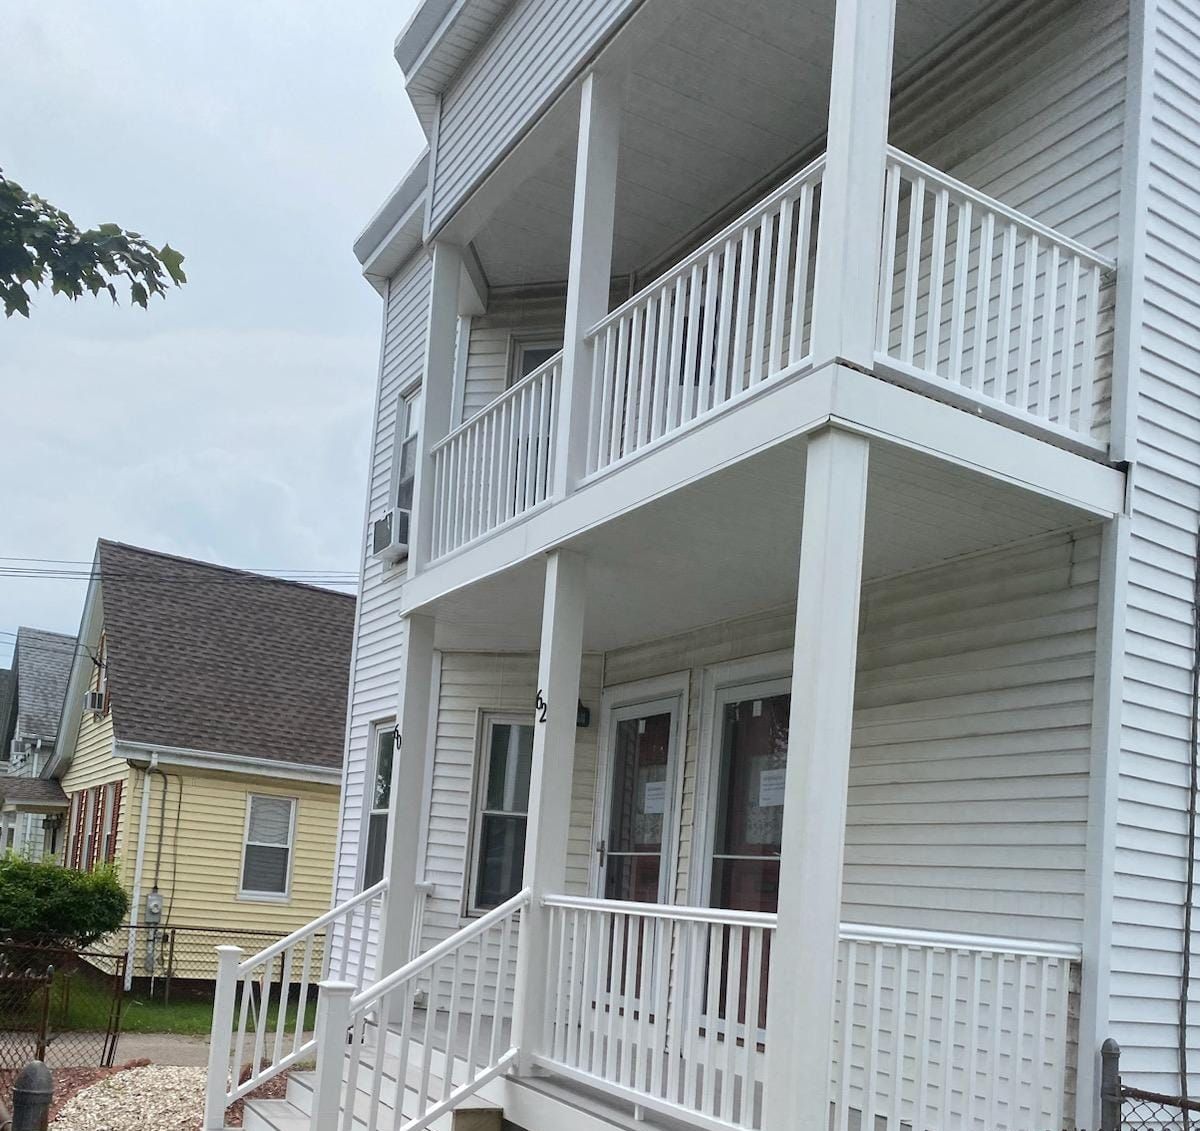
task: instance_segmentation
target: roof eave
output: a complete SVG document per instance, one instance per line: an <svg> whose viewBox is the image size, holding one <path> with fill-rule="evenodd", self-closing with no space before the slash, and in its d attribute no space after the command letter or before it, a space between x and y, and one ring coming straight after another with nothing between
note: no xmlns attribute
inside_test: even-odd
<svg viewBox="0 0 1200 1131"><path fill-rule="evenodd" d="M429 171L429 152L427 148L403 177L355 241L353 249L365 275L382 293L388 278L413 254L422 247Z"/></svg>
<svg viewBox="0 0 1200 1131"><path fill-rule="evenodd" d="M159 766L220 772L258 777L268 777L325 784L340 785L342 776L342 765L318 766L267 758L166 746L160 744L131 741L116 741L114 749L116 755L136 765L148 764L151 758L155 758Z"/></svg>

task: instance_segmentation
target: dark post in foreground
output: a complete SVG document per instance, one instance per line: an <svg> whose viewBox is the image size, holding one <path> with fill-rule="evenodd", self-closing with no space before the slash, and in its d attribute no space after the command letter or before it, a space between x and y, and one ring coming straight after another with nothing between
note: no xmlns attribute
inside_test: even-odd
<svg viewBox="0 0 1200 1131"><path fill-rule="evenodd" d="M50 1106L53 1098L53 1077L50 1070L43 1062L35 1060L25 1065L16 1078L13 1089L12 1131L47 1131Z"/></svg>
<svg viewBox="0 0 1200 1131"><path fill-rule="evenodd" d="M1122 1109L1122 1098L1119 1067L1120 1047L1114 1038L1109 1038L1104 1041L1101 1050L1102 1069L1101 1074L1101 1131L1119 1131L1121 1123Z"/></svg>

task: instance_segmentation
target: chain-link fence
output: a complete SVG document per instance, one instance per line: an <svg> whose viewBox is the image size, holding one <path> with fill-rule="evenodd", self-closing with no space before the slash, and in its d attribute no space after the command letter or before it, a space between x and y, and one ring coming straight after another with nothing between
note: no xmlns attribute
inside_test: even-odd
<svg viewBox="0 0 1200 1131"><path fill-rule="evenodd" d="M1200 1131L1200 1100L1182 1096L1152 1092L1125 1085L1120 1076L1120 1046L1110 1038L1102 1045L1101 1106L1101 1131Z"/></svg>
<svg viewBox="0 0 1200 1131"><path fill-rule="evenodd" d="M15 1070L31 1059L41 1059L52 1067L108 1066L113 1063L120 1031L124 977L124 955L97 949L74 949L57 944L7 940L0 944L0 1068Z"/></svg>

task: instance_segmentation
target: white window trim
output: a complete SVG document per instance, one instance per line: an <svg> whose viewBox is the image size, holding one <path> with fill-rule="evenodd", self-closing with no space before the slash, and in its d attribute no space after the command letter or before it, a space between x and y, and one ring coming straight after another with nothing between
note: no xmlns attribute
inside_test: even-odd
<svg viewBox="0 0 1200 1131"><path fill-rule="evenodd" d="M506 380L506 388L510 388L524 378L520 374L523 357L526 351L535 350L551 350L552 354L560 352L564 349L563 332L530 330L531 331L509 334L509 349L508 370Z"/></svg>
<svg viewBox="0 0 1200 1131"><path fill-rule="evenodd" d="M688 880L688 902L694 906L708 907L710 901L712 844L715 830L715 792L717 780L716 765L719 755L720 730L717 725L720 709L729 699L745 697L740 692L758 685L791 678L794 653L785 650L709 666L703 671L700 724L697 753L695 808L693 820L693 847Z"/></svg>
<svg viewBox="0 0 1200 1131"><path fill-rule="evenodd" d="M238 901L281 903L290 902L294 858L295 834L298 806L298 797L291 795L248 792L246 796L245 812L241 856L238 875ZM243 888L244 875L252 805L255 797L261 797L273 800L285 800L291 804L287 848L288 853L284 892L260 892ZM277 845L269 845L265 847L281 847Z"/></svg>
<svg viewBox="0 0 1200 1131"><path fill-rule="evenodd" d="M690 670L683 671L608 687L603 690L598 736L597 771L593 816L592 855L589 865L589 889L598 899L603 897L598 849L601 840L607 840L613 727L619 716L644 708L666 706L676 714L669 755L668 792L670 809L664 833L663 863L664 873L660 887L664 904L676 902L681 844L684 774L689 716Z"/></svg>
<svg viewBox="0 0 1200 1131"><path fill-rule="evenodd" d="M423 388L422 383L418 381L407 386L397 394L395 402L395 413L392 432L391 466L389 478L389 490L387 510L396 509L401 467L401 453L404 441L411 436L418 435L423 424L423 420L417 420L410 432L409 427L413 422L412 406L415 399L421 395Z"/></svg>
<svg viewBox="0 0 1200 1131"><path fill-rule="evenodd" d="M373 720L369 725L367 766L363 784L362 811L360 827L360 841L355 880L355 892L361 892L367 884L365 875L371 816L377 811L372 807L373 789L378 764L380 736L390 730L394 732L398 722L394 716ZM389 811L389 826L385 835L385 852L384 877L388 871L386 858L387 846L391 839L390 816ZM394 784L397 752L394 746L392 779Z"/></svg>
<svg viewBox="0 0 1200 1131"><path fill-rule="evenodd" d="M491 728L495 725L535 726L534 716L525 709L488 709L479 711L477 716L475 769L471 807L471 826L469 840L470 857L462 903L463 920L475 919L488 913L492 908L477 908L475 901L479 869L480 837L484 813L483 805L486 793ZM528 829L528 811L526 817L526 832Z"/></svg>

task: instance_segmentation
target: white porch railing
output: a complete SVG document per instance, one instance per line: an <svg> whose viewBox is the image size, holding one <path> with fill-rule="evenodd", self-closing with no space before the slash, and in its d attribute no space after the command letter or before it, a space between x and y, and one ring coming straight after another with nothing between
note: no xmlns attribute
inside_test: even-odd
<svg viewBox="0 0 1200 1131"><path fill-rule="evenodd" d="M313 1098L314 1129L320 1115L340 1109L339 1125L345 1131L352 1131L355 1121L365 1121L367 1128L420 1131L507 1069L518 1051L511 1046L511 1015L516 953L514 930L521 910L529 904L530 893L525 890L412 961L349 998L344 1015L329 1020L329 1032L349 1032L349 1043L331 1039L317 1049L316 1092ZM416 1005L418 986L428 994L424 1007Z"/></svg>
<svg viewBox="0 0 1200 1131"><path fill-rule="evenodd" d="M935 382L934 396L949 394L971 406L988 407L1097 451L1105 451L1111 378L1111 345L1102 346L1102 316L1110 311L1114 292L1108 285L1112 261L894 148L888 150L876 361L921 383Z"/></svg>
<svg viewBox="0 0 1200 1131"><path fill-rule="evenodd" d="M824 157L813 162L685 260L599 322L586 336L594 348L586 473L596 473L727 405L763 382L800 367L810 359L813 261Z"/></svg>
<svg viewBox="0 0 1200 1131"><path fill-rule="evenodd" d="M210 1131L223 1127L227 1106L294 1064L313 1055L316 1041L306 1033L306 1015L323 977L363 986L368 958L367 939L373 917L383 914L388 884L384 879L244 961L240 947L218 947L219 967L215 991L206 1092L204 1127ZM248 1065L246 1080L239 1078Z"/></svg>
<svg viewBox="0 0 1200 1131"><path fill-rule="evenodd" d="M1034 1131L1060 1127L1071 1050L1067 1024L1076 949L1034 943L843 925L840 949L831 1070L832 1126L838 1131L854 1128ZM765 1003L775 917L741 912L549 897L552 950L547 976L553 1008L536 1061L549 1070L713 1131L761 1128L765 1046L769 1034ZM805 973L777 963L776 977L803 977Z"/></svg>
<svg viewBox="0 0 1200 1131"><path fill-rule="evenodd" d="M431 449L434 484L434 510L431 558L438 559L540 506L550 495L554 463L555 427L562 363L561 352L517 383L473 417L452 431Z"/></svg>

